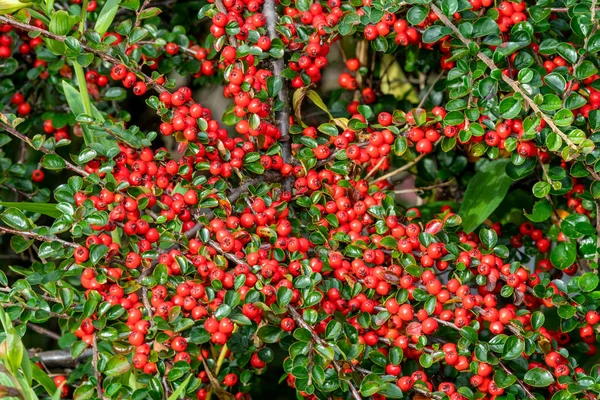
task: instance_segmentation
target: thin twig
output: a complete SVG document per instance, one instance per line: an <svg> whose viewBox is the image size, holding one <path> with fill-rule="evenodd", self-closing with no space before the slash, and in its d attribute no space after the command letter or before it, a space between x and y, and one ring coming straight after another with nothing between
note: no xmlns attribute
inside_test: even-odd
<svg viewBox="0 0 600 400"><path fill-rule="evenodd" d="M272 70L275 79L282 79L282 87L278 94L279 101L283 103L283 107L276 113L276 118L278 122L278 127L281 135L279 141L282 142L282 157L285 163L292 163L291 141L289 134L289 117L290 113L288 88L287 81L282 78L282 74L285 67L283 58L273 58L272 63ZM266 26L269 37L272 41L279 38L276 28L278 17L275 0L265 0L263 10L266 20ZM291 190L291 180L287 179L285 183L285 190Z"/></svg>
<svg viewBox="0 0 600 400"><path fill-rule="evenodd" d="M422 108L422 107L426 100L432 92L435 85L441 79L444 74L445 76L445 72L440 72L430 86L419 103L417 107L418 108Z"/></svg>
<svg viewBox="0 0 600 400"><path fill-rule="evenodd" d="M56 153L44 147L43 145L38 149L35 148L30 138L19 132L19 131L3 122L0 122L0 128L1 128L10 134L16 137L23 142L27 144L34 149L42 152L46 154L56 154ZM89 173L78 167L68 161L63 159L65 163L67 169L76 173L84 177L89 176Z"/></svg>
<svg viewBox="0 0 600 400"><path fill-rule="evenodd" d="M77 244L53 237L46 236L40 235L36 233L27 231L20 231L2 226L0 226L0 232L11 234L18 235L35 239L40 241L53 242L58 242L65 246L76 248L79 247Z"/></svg>
<svg viewBox="0 0 600 400"><path fill-rule="evenodd" d="M28 329L30 329L35 332L54 340L57 341L61 338L61 335L60 335L41 326L28 322L27 321L26 325ZM20 324L21 322L22 321L16 320L15 323Z"/></svg>
<svg viewBox="0 0 600 400"><path fill-rule="evenodd" d="M600 203L599 204L596 200L596 233L597 237L596 242L596 251L594 255L594 262L598 265L598 248L600 248ZM596 268L599 268L598 267L596 264Z"/></svg>
<svg viewBox="0 0 600 400"><path fill-rule="evenodd" d="M425 157L425 154L421 154L418 156L412 161L399 168L392 171L384 175L379 177L371 182L371 184L373 184L380 181L388 179L394 176L411 168L416 164L423 158Z"/></svg>
<svg viewBox="0 0 600 400"><path fill-rule="evenodd" d="M57 313L50 311L45 310L41 308L37 307L30 306L24 303L2 302L4 303L0 303L3 307L19 307L32 311L40 311L48 313L51 317L63 319L71 319L71 316L64 314Z"/></svg>
<svg viewBox="0 0 600 400"><path fill-rule="evenodd" d="M365 177L364 179L367 180L375 173L377 172L380 167L387 158L388 157L381 157L380 161L373 167Z"/></svg>
<svg viewBox="0 0 600 400"><path fill-rule="evenodd" d="M425 191L448 186L452 184L454 182L454 178L452 180L438 184L422 187L409 189L395 190L394 192L395 194L412 193L416 193L421 194Z"/></svg>
<svg viewBox="0 0 600 400"><path fill-rule="evenodd" d="M228 12L223 3L222 0L214 0L214 3L218 11L228 16ZM235 36L229 35L228 36L229 45L237 49L238 45L238 42Z"/></svg>
<svg viewBox="0 0 600 400"><path fill-rule="evenodd" d="M288 305L287 309L292 319L301 327L309 331L314 341L321 345L326 346L330 346L317 335L312 328L302 317L296 309L292 306ZM351 381L348 381L348 385L352 396L355 400L362 400L363 398L354 385ZM337 372L340 373L342 369L338 362L332 359L332 363Z"/></svg>
<svg viewBox="0 0 600 400"><path fill-rule="evenodd" d="M74 359L69 350L55 350L40 352L32 351L28 351L28 356L31 358L36 358L47 367L55 367L70 368L74 367L78 364L87 360L91 357L93 352L92 349L86 349L81 355Z"/></svg>
<svg viewBox="0 0 600 400"><path fill-rule="evenodd" d="M528 397L535 400L536 398L529 390L526 386L520 379L515 377L518 384L525 392ZM511 371L499 360L498 359L498 363L503 370L509 375L514 375L512 371Z"/></svg>

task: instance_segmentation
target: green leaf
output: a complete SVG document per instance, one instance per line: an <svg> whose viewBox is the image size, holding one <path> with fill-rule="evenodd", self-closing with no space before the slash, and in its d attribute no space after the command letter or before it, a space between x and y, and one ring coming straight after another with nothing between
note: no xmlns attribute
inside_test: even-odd
<svg viewBox="0 0 600 400"><path fill-rule="evenodd" d="M525 348L525 344L523 340L520 339L515 336L510 336L507 341L505 345L503 354L502 359L507 360L512 360L518 358L523 352Z"/></svg>
<svg viewBox="0 0 600 400"><path fill-rule="evenodd" d="M512 181L505 172L505 169L510 160L506 159L501 159L490 162L472 178L466 190L458 213L461 217L463 221L463 229L469 233L479 226L483 221L489 217L502 201L507 193Z"/></svg>
<svg viewBox="0 0 600 400"><path fill-rule="evenodd" d="M257 335L263 342L268 343L275 343L279 341L283 336L284 332L281 328L276 326L266 325L258 330Z"/></svg>
<svg viewBox="0 0 600 400"><path fill-rule="evenodd" d="M492 229L483 229L479 232L479 236L481 241L487 249L489 249L493 248L496 244L498 237L496 232Z"/></svg>
<svg viewBox="0 0 600 400"><path fill-rule="evenodd" d="M62 212L57 209L57 204L47 203L19 202L0 202L0 205L4 207L11 207L16 208L20 210L43 214L48 216L52 218L57 218L61 216Z"/></svg>
<svg viewBox="0 0 600 400"><path fill-rule="evenodd" d="M540 181L535 184L532 189L533 195L539 198L541 198L547 196L552 188L550 184L549 183L544 181Z"/></svg>
<svg viewBox="0 0 600 400"><path fill-rule="evenodd" d="M504 119L511 119L516 117L520 112L522 107L520 101L513 97L507 97L502 100L499 106L499 110L502 115Z"/></svg>
<svg viewBox="0 0 600 400"><path fill-rule="evenodd" d="M544 325L545 321L545 316L542 312L538 311L536 311L532 314L531 318L531 322L532 328L536 331L538 330Z"/></svg>
<svg viewBox="0 0 600 400"><path fill-rule="evenodd" d="M43 168L50 170L63 170L66 166L66 161L61 157L55 154L47 154L42 157L40 164Z"/></svg>
<svg viewBox="0 0 600 400"><path fill-rule="evenodd" d="M183 398L186 392L187 387L193 375L191 373L182 383L178 385L177 389L168 397L168 400L178 400L180 397Z"/></svg>
<svg viewBox="0 0 600 400"><path fill-rule="evenodd" d="M550 260L553 265L558 269L563 270L569 267L575 262L577 254L576 244L569 242L560 242L552 251L550 256Z"/></svg>
<svg viewBox="0 0 600 400"><path fill-rule="evenodd" d="M424 7L420 5L416 5L411 7L410 7L407 14L407 18L408 22L412 25L418 25L422 22L424 21L428 14L428 10Z"/></svg>
<svg viewBox="0 0 600 400"><path fill-rule="evenodd" d="M523 381L527 384L534 387L546 387L553 383L554 379L552 375L548 370L538 367L528 371L524 376Z"/></svg>
<svg viewBox="0 0 600 400"><path fill-rule="evenodd" d="M556 92L561 93L565 91L566 87L566 82L565 78L561 75L555 72L549 74L544 77L544 81L548 87L552 89Z"/></svg>
<svg viewBox="0 0 600 400"><path fill-rule="evenodd" d="M7 224L11 228L21 231L25 231L29 229L32 225L31 221L25 216L23 212L16 208L10 207L3 212L0 216L3 222Z"/></svg>
<svg viewBox="0 0 600 400"><path fill-rule="evenodd" d="M33 380L39 383L50 396L54 394L57 388L54 382L36 363L30 362Z"/></svg>
<svg viewBox="0 0 600 400"><path fill-rule="evenodd" d="M451 33L451 29L445 26L439 25L432 25L423 32L422 40L426 43L434 43L438 41L445 36Z"/></svg>
<svg viewBox="0 0 600 400"><path fill-rule="evenodd" d="M466 327L461 328L460 333L461 336L466 339L472 343L476 343L478 339L478 335L476 330L473 328L469 326L464 326Z"/></svg>
<svg viewBox="0 0 600 400"><path fill-rule="evenodd" d="M108 376L114 376L121 375L127 372L131 367L130 363L124 355L119 354L114 356L109 359L104 370L104 374Z"/></svg>
<svg viewBox="0 0 600 400"><path fill-rule="evenodd" d="M584 292L590 292L597 288L599 282L599 278L598 275L592 272L587 272L579 278L578 283L579 288Z"/></svg>
<svg viewBox="0 0 600 400"><path fill-rule="evenodd" d="M533 222L542 222L546 220L551 217L552 211L552 207L550 203L544 199L535 203L531 214L524 213L529 220Z"/></svg>
<svg viewBox="0 0 600 400"><path fill-rule="evenodd" d="M118 10L120 0L107 0L100 12L97 19L94 29L101 36L105 34L109 28Z"/></svg>
<svg viewBox="0 0 600 400"><path fill-rule="evenodd" d="M573 46L565 42L561 42L557 47L557 51L559 55L560 55L571 64L575 64L576 63L578 59L577 52Z"/></svg>

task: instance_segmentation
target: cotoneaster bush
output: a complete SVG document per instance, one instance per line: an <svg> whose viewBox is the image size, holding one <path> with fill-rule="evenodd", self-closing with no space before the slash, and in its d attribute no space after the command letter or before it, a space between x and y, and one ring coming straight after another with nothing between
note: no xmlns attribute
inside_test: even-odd
<svg viewBox="0 0 600 400"><path fill-rule="evenodd" d="M3 267L0 277L1 365L0 396L25 399L242 399L268 397L266 390L280 385L294 388L298 399L596 399L600 393L597 344L600 323L598 277L600 173L600 103L598 7L597 1L385 0L225 0L181 2L138 0L0 0L0 173ZM197 92L208 91L202 104L194 100Z"/></svg>

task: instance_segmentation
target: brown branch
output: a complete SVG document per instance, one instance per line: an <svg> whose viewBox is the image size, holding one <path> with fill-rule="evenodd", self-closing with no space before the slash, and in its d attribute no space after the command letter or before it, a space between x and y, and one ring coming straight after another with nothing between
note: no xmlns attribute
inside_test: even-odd
<svg viewBox="0 0 600 400"><path fill-rule="evenodd" d="M412 161L403 166L392 171L384 175L379 177L371 182L371 184L373 184L380 181L388 179L398 174L411 168L416 164L423 158L425 157L425 154L421 154L418 156Z"/></svg>
<svg viewBox="0 0 600 400"><path fill-rule="evenodd" d="M292 306L288 304L287 309L292 319L301 327L309 331L314 341L321 345L329 347L329 345L324 341L316 334L312 328L302 317L296 309ZM356 400L361 400L363 398L356 388L353 383L349 379L348 384L352 397ZM332 360L332 364L338 373L338 374L343 370L339 364L336 360ZM352 370L353 368L352 364L351 366Z"/></svg>
<svg viewBox="0 0 600 400"><path fill-rule="evenodd" d="M525 392L528 397L535 400L536 398L529 390L526 386L520 379L515 376L516 380L518 384ZM509 375L514 375L512 371L510 371L498 358L498 363L505 372Z"/></svg>
<svg viewBox="0 0 600 400"><path fill-rule="evenodd" d="M504 74L501 74L502 80L508 84L515 92L520 94L535 114L540 116L552 130L555 133L562 138L565 142L573 151L577 152L578 148L558 127L550 117L543 113L535 102L525 92L521 87L521 85ZM458 29L435 4L431 3L430 5L431 9L438 17L442 23L452 30L458 39L466 46L473 42L463 36ZM499 68L491 59L480 51L477 51L477 57L493 71Z"/></svg>
<svg viewBox="0 0 600 400"><path fill-rule="evenodd" d="M228 16L228 12L223 3L222 0L214 0L214 3L218 11ZM228 39L230 46L231 46L237 49L238 45L239 45L237 39L234 37L236 36L228 35Z"/></svg>
<svg viewBox="0 0 600 400"><path fill-rule="evenodd" d="M552 12L561 13L565 13L569 11L569 8L564 7L562 8L550 8L551 13ZM591 7L596 11L600 11L600 8L595 7ZM592 23L593 21L594 15L592 15Z"/></svg>
<svg viewBox="0 0 600 400"><path fill-rule="evenodd" d="M101 399L105 397L102 394L102 378L98 368L99 355L98 351L97 342L97 336L95 332L92 336L92 364L94 371L94 375L96 380L96 384L97 396Z"/></svg>
<svg viewBox="0 0 600 400"><path fill-rule="evenodd" d="M53 151L49 150L42 145L39 149L36 149L31 141L31 139L18 131L14 128L3 122L0 122L0 128L1 128L10 134L16 137L20 140L28 145L32 148L40 151L46 154L53 154L58 155ZM76 173L84 177L89 176L89 173L71 163L63 158L66 165L66 169Z"/></svg>
<svg viewBox="0 0 600 400"><path fill-rule="evenodd" d="M20 231L2 226L0 226L0 232L22 236L32 238L36 240L50 242L58 242L65 246L75 248L79 247L76 243L68 242L58 238L40 235L36 233L27 231Z"/></svg>
<svg viewBox="0 0 600 400"><path fill-rule="evenodd" d="M4 303L0 303L3 307L19 307L32 311L42 311L48 313L51 317L63 319L72 319L69 315L57 313L50 311L45 310L41 308L37 307L30 306L24 303L2 302Z"/></svg>
<svg viewBox="0 0 600 400"><path fill-rule="evenodd" d="M416 193L420 194L424 192L425 191L439 188L449 186L454 182L454 178L452 180L429 186L416 188L408 189L394 190L395 195L396 194L411 193Z"/></svg>
<svg viewBox="0 0 600 400"><path fill-rule="evenodd" d="M30 32L38 32L41 36L63 42L68 37L54 34L44 29L20 22L8 17L0 15L0 21L19 29ZM104 52L95 49L87 45L80 43L81 50L95 55L107 62L114 65L122 64L122 61ZM138 68L127 66L127 68L142 78L148 87L154 90L159 94L168 90L156 82L150 77L146 75Z"/></svg>
<svg viewBox="0 0 600 400"><path fill-rule="evenodd" d="M596 226L597 238L596 251L594 257L594 263L598 264L598 248L600 248L600 204L597 200L596 203ZM595 266L598 268L598 265Z"/></svg>
<svg viewBox="0 0 600 400"><path fill-rule="evenodd" d="M437 83L442 77L446 73L442 72L438 74L438 75L435 79L431 84L427 91L419 103L417 107L417 108L421 108L433 90L434 87Z"/></svg>
<svg viewBox="0 0 600 400"><path fill-rule="evenodd" d="M28 322L27 321L26 325L28 329L30 329L35 332L54 340L57 341L61 338L61 335L60 335L41 326ZM15 324L19 324L23 323L19 320L15 320Z"/></svg>
<svg viewBox="0 0 600 400"><path fill-rule="evenodd" d="M279 141L283 142L282 147L282 157L285 163L291 163L292 158L291 149L291 142L289 134L289 115L290 113L287 80L283 81L282 73L285 68L283 58L274 58L272 61L273 74L276 79L282 79L282 87L278 94L278 99L283 103L283 107L276 114L278 125L281 135ZM265 0L263 10L266 20L266 28L271 41L279 38L276 28L278 13L277 15L275 0ZM291 186L291 181L288 180L290 184L285 186ZM290 188L286 188L288 191Z"/></svg>

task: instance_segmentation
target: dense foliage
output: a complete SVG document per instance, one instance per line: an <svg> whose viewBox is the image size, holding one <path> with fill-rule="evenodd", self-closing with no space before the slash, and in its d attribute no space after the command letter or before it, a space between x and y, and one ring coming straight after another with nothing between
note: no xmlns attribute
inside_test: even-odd
<svg viewBox="0 0 600 400"><path fill-rule="evenodd" d="M598 8L595 0L546 0L513 2L496 0L327 0L226 0L179 2L154 0L0 0L0 225L3 267L0 271L0 397L97 399L266 398L268 387L294 387L298 398L339 399L385 398L482 399L596 399L600 393L597 341L600 328L598 258L600 219L600 102Z"/></svg>

